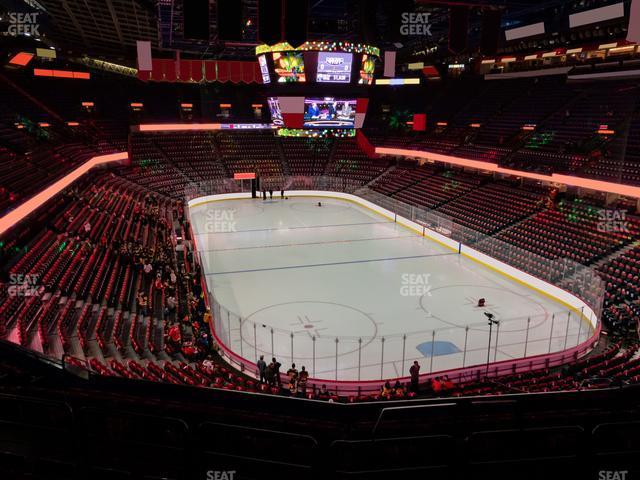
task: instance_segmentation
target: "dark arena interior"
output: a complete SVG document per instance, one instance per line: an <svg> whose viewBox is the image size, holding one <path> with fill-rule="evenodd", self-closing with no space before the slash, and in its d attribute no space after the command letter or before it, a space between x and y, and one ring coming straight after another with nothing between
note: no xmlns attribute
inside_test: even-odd
<svg viewBox="0 0 640 480"><path fill-rule="evenodd" d="M0 479L66 480L413 479L551 479L640 480L640 0L0 0Z"/></svg>

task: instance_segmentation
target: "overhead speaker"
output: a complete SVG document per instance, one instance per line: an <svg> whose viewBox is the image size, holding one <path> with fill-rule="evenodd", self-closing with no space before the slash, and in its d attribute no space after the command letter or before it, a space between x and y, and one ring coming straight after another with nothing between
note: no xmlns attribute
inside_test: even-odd
<svg viewBox="0 0 640 480"><path fill-rule="evenodd" d="M184 0L183 5L184 38L191 39L208 41L210 37L209 24L209 0Z"/></svg>
<svg viewBox="0 0 640 480"><path fill-rule="evenodd" d="M467 48L469 17L469 7L465 6L451 6L449 12L449 49L452 53L457 54L463 53Z"/></svg>
<svg viewBox="0 0 640 480"><path fill-rule="evenodd" d="M282 30L283 0L258 0L258 40L268 45L273 45L282 41Z"/></svg>
<svg viewBox="0 0 640 480"><path fill-rule="evenodd" d="M501 10L489 9L485 9L482 13L482 26L480 48L481 55L492 56L497 53L501 30Z"/></svg>
<svg viewBox="0 0 640 480"><path fill-rule="evenodd" d="M217 16L218 38L221 40L242 40L243 18L243 4L242 0L217 0Z"/></svg>
<svg viewBox="0 0 640 480"><path fill-rule="evenodd" d="M284 0L284 40L292 46L296 48L302 44L307 40L308 28L309 4L309 0Z"/></svg>

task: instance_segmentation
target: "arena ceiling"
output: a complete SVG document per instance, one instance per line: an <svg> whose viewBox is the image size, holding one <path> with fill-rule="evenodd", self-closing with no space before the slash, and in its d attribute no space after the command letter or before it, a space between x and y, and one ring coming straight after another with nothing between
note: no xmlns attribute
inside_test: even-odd
<svg viewBox="0 0 640 480"><path fill-rule="evenodd" d="M243 0L245 26L242 42L222 42L217 37L216 12L217 0L210 0L211 36L209 43L183 38L183 0L0 0L5 12L17 8L42 12L45 18L47 40L60 49L76 56L85 54L129 65L135 65L135 40L149 40L156 52L169 54L177 49L188 57L201 58L246 59L254 58L254 48L257 43L258 0ZM449 9L451 5L465 5L470 7L470 45L477 43L480 33L481 11L490 8L503 11L503 25L516 26L542 17L550 22L564 9L592 8L618 0L531 1L517 0L310 0L309 39L367 41L383 49L399 50L400 57L410 58L417 55L447 55ZM397 16L408 7L417 12L429 13L430 35L410 36L398 36ZM363 12L375 10L375 15L366 20Z"/></svg>

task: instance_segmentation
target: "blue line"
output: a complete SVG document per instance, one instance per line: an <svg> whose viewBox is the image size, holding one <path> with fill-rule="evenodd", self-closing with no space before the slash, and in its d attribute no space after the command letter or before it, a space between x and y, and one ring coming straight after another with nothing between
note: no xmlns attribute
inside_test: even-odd
<svg viewBox="0 0 640 480"><path fill-rule="evenodd" d="M309 242L285 244L264 245L241 247L221 249L200 250L204 253L213 253L233 251L266 248L273 248L290 247L305 246L318 245L333 244L357 242L387 240L393 240L405 238L415 238L415 234L410 234L406 235L401 235L385 237L381 237L358 239L335 240L315 242Z"/></svg>
<svg viewBox="0 0 640 480"><path fill-rule="evenodd" d="M345 224L326 225L298 226L294 227L274 228L259 229L239 230L228 232L197 232L196 235L208 235L213 234L217 235L222 234L229 234L249 232L272 231L283 230L306 229L316 228L337 227L355 226L360 225L382 224L395 223L390 221L385 221L381 222L368 222Z"/></svg>
<svg viewBox="0 0 640 480"><path fill-rule="evenodd" d="M330 266L364 263L401 260L410 259L426 258L450 255L457 255L454 253L444 253L440 254L423 255L399 257L392 257L377 259L370 259L349 261L302 265L286 266L269 268L251 269L247 270L229 271L207 273L205 276L230 274L245 273L279 270L302 268L306 268Z"/></svg>

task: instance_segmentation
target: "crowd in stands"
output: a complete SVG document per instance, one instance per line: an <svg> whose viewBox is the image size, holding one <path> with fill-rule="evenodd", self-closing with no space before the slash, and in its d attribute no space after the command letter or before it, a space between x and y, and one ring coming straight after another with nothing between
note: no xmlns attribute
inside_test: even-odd
<svg viewBox="0 0 640 480"><path fill-rule="evenodd" d="M184 267L184 261L179 264L175 254L174 222L183 222L181 206L177 202L165 199L119 177L106 175L96 177L96 182L83 188L76 187L65 193L62 200L42 224L34 225L32 240L15 238L3 245L3 258L7 258L7 274L9 279L34 278L38 289L33 296L8 296L2 306L4 316L0 327L8 338L18 338L23 345L54 356L65 354L80 358L101 360L108 356L120 357L135 352L149 356L164 349L163 333L184 316L188 319L197 341L210 341L210 332L201 331L203 312L193 297L200 294ZM32 318L27 313L45 312ZM16 248L21 241L27 242L23 248ZM6 295L9 282L2 285Z"/></svg>

